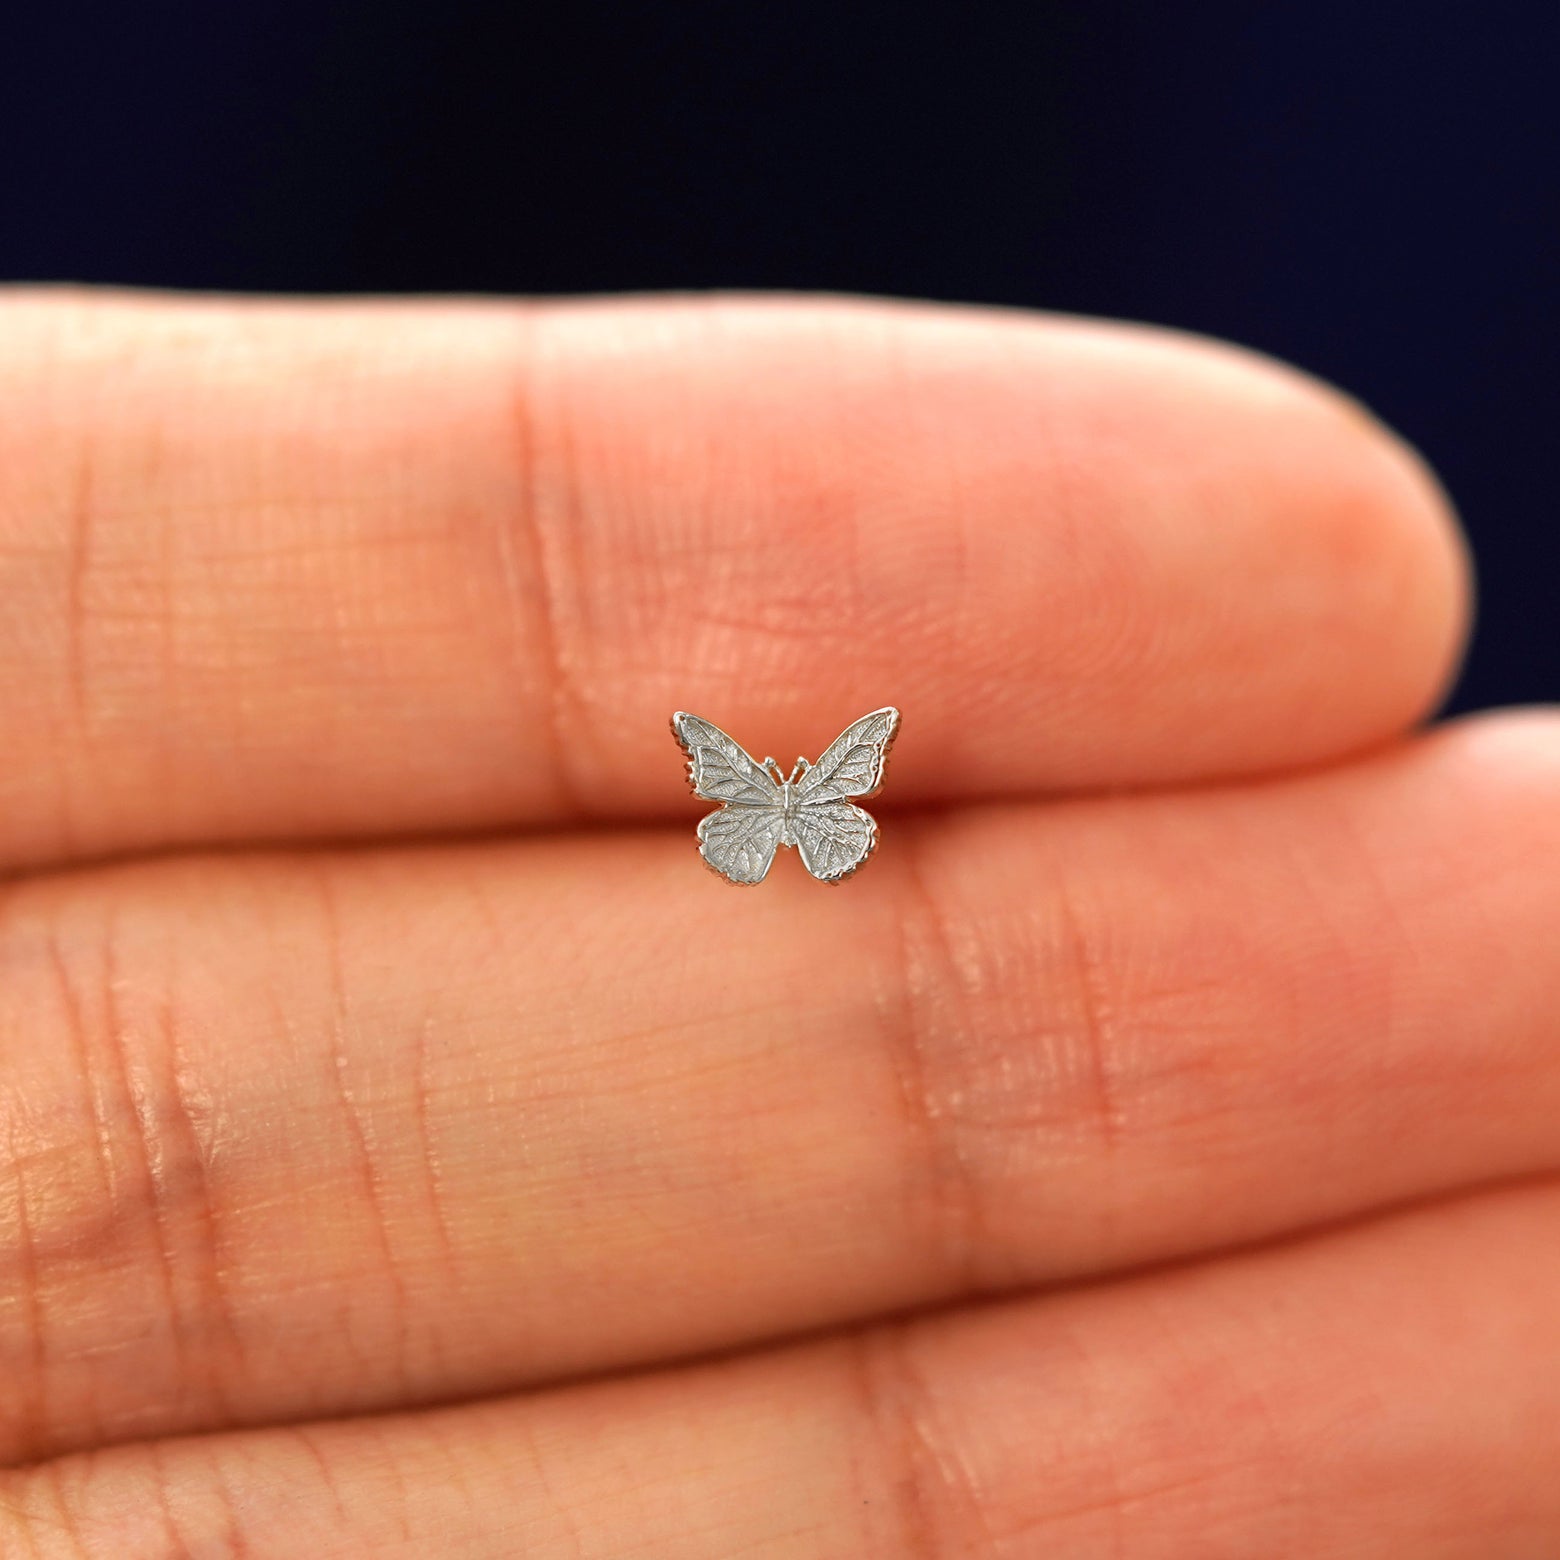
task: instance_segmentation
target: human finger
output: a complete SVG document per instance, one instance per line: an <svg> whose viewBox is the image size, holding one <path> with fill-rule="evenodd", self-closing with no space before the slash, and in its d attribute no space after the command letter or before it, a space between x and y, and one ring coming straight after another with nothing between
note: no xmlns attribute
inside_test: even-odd
<svg viewBox="0 0 1560 1560"><path fill-rule="evenodd" d="M1304 1554L1310 1560L1516 1560L1560 1547L1560 1352L1554 1348L1560 1288L1560 1194L1551 1183L1441 1206L1269 1251L1086 1291L870 1329L849 1338L511 1400L427 1413L125 1447L0 1478L0 1538L42 1560L217 1551L264 1557L341 1555L486 1557L763 1556L776 1560L921 1556L1162 1560Z"/></svg>
<svg viewBox="0 0 1560 1560"><path fill-rule="evenodd" d="M1551 716L1467 722L1354 769L1248 788L991 810L903 826L851 890L824 891L795 871L741 896L699 871L690 841L651 834L520 846L144 864L13 887L0 928L0 1152L1 1456L19 1457L171 1430L371 1409L488 1391L756 1340L962 1296L1079 1278L1255 1239L1493 1177L1558 1168L1560 970L1550 956L1560 885L1532 864L1560 851L1560 730Z"/></svg>
<svg viewBox="0 0 1560 1560"><path fill-rule="evenodd" d="M1441 495L1405 447L1336 394L1256 356L1162 332L982 310L783 300L515 304L290 304L17 293L0 306L0 740L0 864L24 865L198 842L465 830L671 812L684 796L665 721L676 707L709 715L757 752L816 754L850 718L889 702L906 711L890 784L898 802L1208 778L1314 762L1381 740L1421 717L1443 684L1463 632L1463 559Z"/></svg>

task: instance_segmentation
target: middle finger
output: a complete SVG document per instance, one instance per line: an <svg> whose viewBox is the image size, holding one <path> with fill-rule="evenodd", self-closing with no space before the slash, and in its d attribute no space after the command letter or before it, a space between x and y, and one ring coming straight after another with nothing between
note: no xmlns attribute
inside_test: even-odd
<svg viewBox="0 0 1560 1560"><path fill-rule="evenodd" d="M0 1460L111 1439L461 1395L725 1345L989 1289L1066 1280L1269 1234L1468 1181L1555 1165L1560 1083L1552 1042L1560 972L1549 957L1560 886L1527 863L1560 847L1560 729L1550 718L1505 718L1459 726L1352 770L1241 790L996 809L888 827L885 855L851 889L826 894L793 870L740 897L702 873L686 836L630 835L519 846L142 864L18 886L0 930L0 1153L0 1379Z"/></svg>

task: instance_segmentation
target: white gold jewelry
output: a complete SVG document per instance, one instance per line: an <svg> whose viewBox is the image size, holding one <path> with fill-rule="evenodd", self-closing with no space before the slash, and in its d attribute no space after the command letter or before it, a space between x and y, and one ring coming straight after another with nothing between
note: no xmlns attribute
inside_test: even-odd
<svg viewBox="0 0 1560 1560"><path fill-rule="evenodd" d="M897 708L884 707L858 719L830 744L815 765L800 757L788 777L771 756L758 763L726 733L702 718L679 711L672 718L672 732L688 758L688 777L695 795L724 804L701 820L698 829L701 855L707 866L734 884L750 885L763 881L780 846L797 848L808 872L819 881L836 883L854 873L876 849L879 828L872 816L847 798L873 796L880 788L888 753L901 721Z"/></svg>

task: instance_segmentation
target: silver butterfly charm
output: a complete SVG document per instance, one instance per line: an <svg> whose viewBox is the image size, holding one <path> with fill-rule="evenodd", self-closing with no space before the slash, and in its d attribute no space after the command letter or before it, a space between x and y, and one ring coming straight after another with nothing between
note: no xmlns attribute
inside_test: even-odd
<svg viewBox="0 0 1560 1560"><path fill-rule="evenodd" d="M815 765L800 757L788 777L771 756L758 763L726 733L700 717L679 711L672 718L672 731L687 756L690 783L697 796L725 804L702 819L698 828L701 855L707 865L733 883L747 885L763 881L780 846L798 848L807 871L819 881L839 882L857 870L875 850L879 833L874 818L847 798L872 796L880 787L888 752L899 727L899 711L886 706L856 720L826 749Z"/></svg>

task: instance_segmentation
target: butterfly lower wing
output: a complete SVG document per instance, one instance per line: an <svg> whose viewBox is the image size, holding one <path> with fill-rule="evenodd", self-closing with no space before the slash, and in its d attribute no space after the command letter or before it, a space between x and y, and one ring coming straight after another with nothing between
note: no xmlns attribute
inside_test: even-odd
<svg viewBox="0 0 1560 1560"><path fill-rule="evenodd" d="M782 809L738 804L723 807L702 819L698 828L701 856L709 867L733 883L747 885L761 882L770 868L784 833L784 815Z"/></svg>
<svg viewBox="0 0 1560 1560"><path fill-rule="evenodd" d="M874 851L878 836L877 824L869 813L846 800L817 801L797 809L791 821L791 830L806 869L814 878L827 882L838 882L858 869Z"/></svg>
<svg viewBox="0 0 1560 1560"><path fill-rule="evenodd" d="M684 712L677 712L672 719L673 734L687 756L689 781L696 794L708 800L764 807L780 807L781 793L776 783L742 747L712 723Z"/></svg>
<svg viewBox="0 0 1560 1560"><path fill-rule="evenodd" d="M701 856L710 868L736 884L756 884L765 878L784 835L784 810L780 786L740 745L709 721L680 711L671 720L674 735L688 757L688 779L697 796L727 804L701 821L698 830Z"/></svg>
<svg viewBox="0 0 1560 1560"><path fill-rule="evenodd" d="M897 733L900 717L896 708L884 707L856 720L831 744L797 784L796 793L802 803L823 804L850 797L863 797L873 795L880 787L889 749Z"/></svg>

